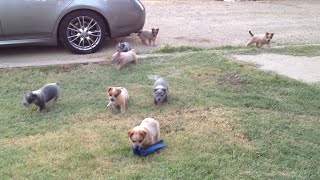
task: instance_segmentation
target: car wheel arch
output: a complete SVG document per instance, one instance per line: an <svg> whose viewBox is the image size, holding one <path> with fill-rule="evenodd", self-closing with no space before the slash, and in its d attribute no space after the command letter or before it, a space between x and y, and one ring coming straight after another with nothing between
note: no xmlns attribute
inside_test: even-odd
<svg viewBox="0 0 320 180"><path fill-rule="evenodd" d="M55 29L56 34L56 38L59 43L60 36L59 34L59 30L62 20L69 15L77 11L90 11L97 14L98 15L103 19L107 32L107 37L111 38L111 32L109 24L107 19L99 12L98 11L87 8L88 9L83 8L81 9L77 9L70 11L66 13L60 18L59 17L58 24Z"/></svg>

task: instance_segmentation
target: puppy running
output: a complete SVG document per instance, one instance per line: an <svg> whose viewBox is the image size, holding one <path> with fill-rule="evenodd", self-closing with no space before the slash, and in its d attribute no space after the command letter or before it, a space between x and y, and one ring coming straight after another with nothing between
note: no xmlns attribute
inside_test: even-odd
<svg viewBox="0 0 320 180"><path fill-rule="evenodd" d="M25 96L23 101L23 105L26 107L33 103L38 107L37 111L42 111L44 108L46 103L52 100L56 101L58 99L60 91L61 84L58 82L54 83L50 83L45 85L41 88L37 90L31 92L27 92Z"/></svg>
<svg viewBox="0 0 320 180"><path fill-rule="evenodd" d="M143 120L141 124L128 131L129 140L131 141L134 148L145 148L159 141L160 137L160 129L158 121L154 118L147 118Z"/></svg>
<svg viewBox="0 0 320 180"><path fill-rule="evenodd" d="M115 52L117 53L113 54L112 59L112 63L116 65L115 66L117 70L121 70L125 65L129 63L133 63L135 64L137 63L137 59L136 54L134 50L134 49L129 50L131 51L125 52Z"/></svg>
<svg viewBox="0 0 320 180"><path fill-rule="evenodd" d="M266 32L265 34L257 35L253 35L250 29L249 32L252 37L248 42L246 45L247 46L252 44L256 44L256 46L261 48L262 46L266 44L270 47L270 42L273 37L274 33Z"/></svg>
<svg viewBox="0 0 320 180"><path fill-rule="evenodd" d="M146 40L150 41L149 42L149 44L150 46L153 41L153 46L155 46L155 41L157 37L159 30L159 28L153 28L150 30L144 30L139 32L138 37L141 39L142 43L147 45Z"/></svg>
<svg viewBox="0 0 320 180"><path fill-rule="evenodd" d="M155 80L155 82L153 86L153 90L154 102L156 105L159 105L164 102L167 101L167 97L169 92L168 83L162 78L158 76L152 75L151 75L147 77L152 80Z"/></svg>
<svg viewBox="0 0 320 180"><path fill-rule="evenodd" d="M132 49L129 43L127 42L119 42L117 45L116 50L117 48L117 52L127 52L131 50Z"/></svg>
<svg viewBox="0 0 320 180"><path fill-rule="evenodd" d="M121 113L125 113L128 99L129 99L129 95L127 90L125 88L121 87L109 87L107 90L107 91L109 98L109 102L107 106L113 105L112 106L113 108L121 111Z"/></svg>

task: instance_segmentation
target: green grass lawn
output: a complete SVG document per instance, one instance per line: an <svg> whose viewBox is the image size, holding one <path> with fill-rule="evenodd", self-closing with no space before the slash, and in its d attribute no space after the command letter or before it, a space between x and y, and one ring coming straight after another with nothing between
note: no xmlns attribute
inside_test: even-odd
<svg viewBox="0 0 320 180"><path fill-rule="evenodd" d="M172 46L168 44L156 50L153 52L158 53L165 53L182 52L191 51L195 52L200 51L206 51L210 50L215 51L222 51L227 54L251 54L272 53L289 55L302 56L320 56L320 45L292 45L275 47L267 48L269 47L265 46L262 48L258 48L254 46L244 47L246 46L231 46L231 45L212 47L214 48L208 48L189 46Z"/></svg>
<svg viewBox="0 0 320 180"><path fill-rule="evenodd" d="M0 106L0 179L152 179L320 179L319 165L320 159L320 86L310 85L272 73L259 71L254 65L233 61L220 50L208 50L190 49L198 51L170 57L159 57L140 59L137 65L131 65L118 72L114 67L107 63L83 65L72 65L9 69L0 70L1 95ZM166 148L146 157L133 156L127 135L127 131L149 116L155 116L160 123L161 137L167 144ZM26 109L21 104L23 95L26 90L34 90L46 83L58 81L62 84L62 96L56 103L49 104L43 112L37 112L35 106ZM106 90L108 86L122 86L128 89L130 95L128 110L125 114L117 114L107 107L107 97ZM168 80L170 91L168 102L160 106L153 105L152 87L153 82L146 77L153 74L161 75Z"/></svg>

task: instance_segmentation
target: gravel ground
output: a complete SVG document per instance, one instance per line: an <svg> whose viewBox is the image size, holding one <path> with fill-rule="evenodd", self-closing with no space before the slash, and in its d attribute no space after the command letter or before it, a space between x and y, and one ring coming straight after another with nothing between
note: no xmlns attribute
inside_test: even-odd
<svg viewBox="0 0 320 180"><path fill-rule="evenodd" d="M18 66L22 64L39 65L62 61L75 62L85 62L108 59L114 51L117 41L128 41L135 49L140 54L150 53L154 48L158 48L166 44L175 45L191 45L209 47L223 45L241 45L245 44L249 37L248 29L250 29L255 33L263 33L266 31L271 31L275 32L274 40L272 45L303 44L320 44L320 0L306 0L302 1L298 0L258 1L229 2L206 0L190 0L186 1L176 0L141 0L147 9L147 16L145 28L159 27L160 31L156 42L156 46L147 46L142 44L137 36L133 34L129 37L117 39L108 40L104 48L95 54L85 55L75 55L70 53L62 47L30 47L0 48L0 67L14 66Z"/></svg>

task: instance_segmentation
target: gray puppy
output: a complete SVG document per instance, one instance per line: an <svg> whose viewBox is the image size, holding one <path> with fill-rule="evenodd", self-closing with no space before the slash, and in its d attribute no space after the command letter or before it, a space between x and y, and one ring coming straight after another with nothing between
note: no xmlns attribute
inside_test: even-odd
<svg viewBox="0 0 320 180"><path fill-rule="evenodd" d="M44 108L46 103L52 100L56 101L58 99L60 91L60 83L58 82L54 83L50 83L45 85L39 89L31 92L27 92L24 98L23 105L27 107L28 106L33 103L37 106L38 106L38 111L42 111Z"/></svg>
<svg viewBox="0 0 320 180"><path fill-rule="evenodd" d="M151 75L147 77L152 80L155 80L155 82L153 86L153 90L154 90L153 94L154 98L154 103L157 105L159 105L164 102L167 101L167 97L169 92L168 84L165 79L162 78L158 76L154 75Z"/></svg>
<svg viewBox="0 0 320 180"><path fill-rule="evenodd" d="M131 50L132 49L129 43L127 42L119 42L117 45L116 50L117 48L117 52L127 52Z"/></svg>

